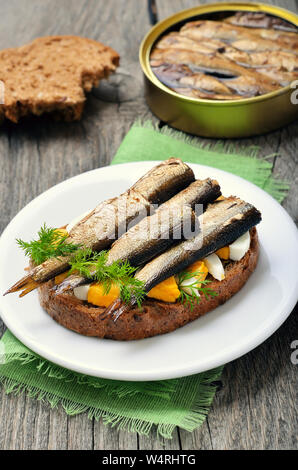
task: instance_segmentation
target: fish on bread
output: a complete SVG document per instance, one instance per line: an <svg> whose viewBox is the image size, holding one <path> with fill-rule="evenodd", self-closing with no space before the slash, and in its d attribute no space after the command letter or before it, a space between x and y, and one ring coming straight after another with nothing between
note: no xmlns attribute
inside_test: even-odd
<svg viewBox="0 0 298 470"><path fill-rule="evenodd" d="M135 220L139 220L140 216L145 217L150 211L152 204L158 204L172 197L176 192L181 190L194 181L194 174L190 167L177 158L170 158L157 165L136 182L131 188L121 195L102 202L74 225L64 243L81 245L94 251L99 251L109 248L117 238L119 232L124 232L127 226ZM22 291L22 296L37 288L41 283L45 282L66 271L69 267L70 255L56 258L50 258L38 265L31 268L27 274L10 288L6 293Z"/></svg>

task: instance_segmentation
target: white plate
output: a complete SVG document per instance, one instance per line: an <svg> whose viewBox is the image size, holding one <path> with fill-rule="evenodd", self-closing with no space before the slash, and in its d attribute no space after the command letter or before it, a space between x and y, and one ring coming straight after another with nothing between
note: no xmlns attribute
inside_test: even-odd
<svg viewBox="0 0 298 470"><path fill-rule="evenodd" d="M285 320L292 310L297 300L298 284L297 275L298 241L297 229L291 219L282 207L266 193L254 185L236 176L210 167L191 164L197 178L213 177L219 180L224 195L237 195L253 204L262 212L263 220L258 227L261 249L260 259L256 270L242 290L224 305L203 317L169 334L143 340L124 342L85 337L70 331L59 325L40 307L36 291L21 299L15 294L0 297L0 308L3 320L16 337L35 352L57 364L82 373L105 378L125 380L154 380L179 377L204 371L234 360L254 348L268 338ZM0 293L4 291L22 276L26 261L21 250L17 248L15 239L20 237L26 241L33 238L44 221L49 226L61 226L106 198L117 195L131 185L157 162L141 162L102 168L79 175L55 186L32 201L11 221L0 239Z"/></svg>

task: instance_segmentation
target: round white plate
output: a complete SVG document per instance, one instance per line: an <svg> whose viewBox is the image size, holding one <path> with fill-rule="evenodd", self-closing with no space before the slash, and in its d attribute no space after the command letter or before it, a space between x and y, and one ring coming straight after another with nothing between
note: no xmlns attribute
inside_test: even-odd
<svg viewBox="0 0 298 470"><path fill-rule="evenodd" d="M292 310L297 300L298 285L297 272L298 246L298 232L292 220L281 206L266 193L254 185L236 176L210 167L191 164L197 178L213 177L219 181L224 195L236 195L252 203L262 212L263 220L258 227L261 249L260 259L256 270L242 290L226 303L203 317L171 333L143 340L124 342L86 337L70 331L59 325L40 307L36 291L20 299L16 293L0 297L0 308L3 321L16 337L34 351L52 362L81 373L106 378L124 380L154 380L179 377L204 371L234 360L254 348L268 338L285 320ZM42 194L26 206L10 223L0 238L0 292L2 293L23 275L27 261L15 241L16 237L28 240L34 238L44 221L49 226L62 226L78 215L93 207L103 200L119 194L130 186L157 162L138 162L107 167L87 172L61 183Z"/></svg>

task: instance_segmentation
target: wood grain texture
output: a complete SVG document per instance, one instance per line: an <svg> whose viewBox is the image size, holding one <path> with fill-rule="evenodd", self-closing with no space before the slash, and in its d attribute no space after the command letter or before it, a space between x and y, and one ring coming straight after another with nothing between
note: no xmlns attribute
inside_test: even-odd
<svg viewBox="0 0 298 470"><path fill-rule="evenodd" d="M226 365L222 378L223 387L216 395L205 426L191 434L180 431L182 449L207 449L209 445L214 449L297 449L297 367L290 362L291 351L290 345L297 335L297 316L294 311L285 324L268 340L258 348L238 360ZM298 192L297 188L298 168L297 149L298 141L298 124L295 123L285 128L259 137L233 140L236 146L258 145L262 155L279 154L274 160L273 174L290 182L292 188L282 205L298 224ZM172 2L156 0L159 21L160 20L179 10L195 6L198 2L191 0L179 0ZM281 6L297 12L297 4L295 0L279 1L274 0L262 2ZM214 140L201 138L200 141L213 144ZM229 144L231 140L225 140L225 145ZM206 441L207 431L210 442ZM211 3L206 0L199 3Z"/></svg>
<svg viewBox="0 0 298 470"><path fill-rule="evenodd" d="M18 126L8 123L0 128L0 159L1 163L0 182L0 233L13 216L32 199L51 186L72 176L108 164L135 118L149 118L157 122L144 101L141 70L138 64L138 49L140 41L151 26L146 1L97 0L0 0L0 49L20 45L36 37L51 34L76 34L100 40L118 51L121 57L121 69L110 85L102 85L96 95L89 96L82 121L70 124L58 123L46 118L29 120ZM157 440L155 430L147 437L103 426L102 422L90 421L85 414L74 417L68 417L60 407L54 410L42 403L23 396L8 396L0 389L0 449L223 449L274 449L297 448L297 413L296 409L297 391L296 367L290 361L290 344L297 336L297 316L294 312L284 325L265 343L250 353L226 366L222 379L223 386L216 396L207 420L199 430L193 433L176 430L172 441ZM274 174L290 181L293 187L283 205L293 218L298 222L298 179L296 150L298 146L297 123L265 136L235 141L236 145L260 145L262 155L278 152L280 156L275 159ZM155 0L158 20L182 9L199 4L194 0ZM296 0L262 0L297 11ZM0 321L0 337L6 328ZM204 142L215 142L209 139L198 139Z"/></svg>

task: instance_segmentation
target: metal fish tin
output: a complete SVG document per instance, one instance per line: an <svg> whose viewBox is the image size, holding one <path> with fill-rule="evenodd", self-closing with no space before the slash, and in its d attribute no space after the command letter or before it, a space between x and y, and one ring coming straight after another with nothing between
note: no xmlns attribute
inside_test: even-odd
<svg viewBox="0 0 298 470"><path fill-rule="evenodd" d="M156 43L166 34L172 31L178 31L185 23L202 19L211 20L220 19L222 15L240 12L247 12L264 13L287 22L298 28L298 15L279 7L255 3L233 3L215 3L184 10L165 19L154 26L145 37L140 47L139 59L144 73L145 81L145 93L147 102L153 113L159 118L171 126L189 133L206 137L225 138L236 138L262 134L279 128L288 124L298 118L298 109L297 96L298 82L287 85L261 95L240 99L230 100L195 98L180 94L167 86L159 80L153 71L150 64L150 55Z"/></svg>

